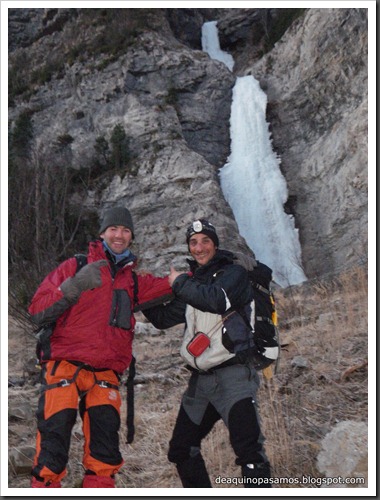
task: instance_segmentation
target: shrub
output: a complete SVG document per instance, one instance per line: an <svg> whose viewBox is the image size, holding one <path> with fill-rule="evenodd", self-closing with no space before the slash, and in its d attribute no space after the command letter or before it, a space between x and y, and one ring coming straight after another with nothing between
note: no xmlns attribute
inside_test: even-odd
<svg viewBox="0 0 380 500"><path fill-rule="evenodd" d="M111 154L110 161L112 167L118 170L126 166L130 158L128 142L124 128L121 124L117 124L114 128L112 132L110 140L111 146Z"/></svg>
<svg viewBox="0 0 380 500"><path fill-rule="evenodd" d="M281 39L281 38L292 23L298 18L304 14L307 9L303 8L296 9L291 8L287 9L280 9L280 13L279 17L275 20L273 22L267 33L264 46L264 53L270 51L274 46L277 41Z"/></svg>

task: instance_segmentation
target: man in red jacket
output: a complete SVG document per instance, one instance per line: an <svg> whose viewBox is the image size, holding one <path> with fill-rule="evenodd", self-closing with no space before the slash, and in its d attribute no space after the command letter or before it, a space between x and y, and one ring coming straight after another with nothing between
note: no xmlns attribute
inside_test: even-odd
<svg viewBox="0 0 380 500"><path fill-rule="evenodd" d="M120 415L121 401L119 391L120 378L131 362L135 320L133 313L136 298L140 304L164 301L172 293L167 278L158 278L148 274L141 276L132 274L137 260L128 248L135 234L131 214L126 208L116 207L106 212L100 227L100 239L89 243L86 265L77 272L77 258L70 258L62 263L45 278L34 295L29 310L32 318L39 327L54 322L52 334L43 346L41 354L42 368L42 390L38 405L37 416L38 429L36 451L32 472L32 487L47 488L61 487L61 479L65 476L70 444L71 432L76 420L78 408L82 419L85 443L83 461L85 471L83 488L115 488L115 475L124 463L119 448Z"/></svg>

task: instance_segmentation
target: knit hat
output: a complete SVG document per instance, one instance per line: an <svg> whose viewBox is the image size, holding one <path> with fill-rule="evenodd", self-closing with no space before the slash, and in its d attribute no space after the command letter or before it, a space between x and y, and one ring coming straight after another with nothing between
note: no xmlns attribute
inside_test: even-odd
<svg viewBox="0 0 380 500"><path fill-rule="evenodd" d="M188 228L186 234L186 241L188 245L191 237L195 234L201 233L207 235L214 243L217 248L219 245L219 241L215 227L211 223L204 219L200 219L193 222Z"/></svg>
<svg viewBox="0 0 380 500"><path fill-rule="evenodd" d="M134 238L134 228L131 214L130 214L129 210L123 207L116 207L109 210L104 214L100 227L99 233L101 234L110 226L124 226L131 230Z"/></svg>

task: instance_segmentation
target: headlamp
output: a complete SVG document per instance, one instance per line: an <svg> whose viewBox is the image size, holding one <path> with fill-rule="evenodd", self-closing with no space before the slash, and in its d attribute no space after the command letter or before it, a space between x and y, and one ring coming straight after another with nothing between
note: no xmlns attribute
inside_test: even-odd
<svg viewBox="0 0 380 500"><path fill-rule="evenodd" d="M202 231L203 225L201 221L199 220L193 222L192 227L194 231L194 232L198 233Z"/></svg>
<svg viewBox="0 0 380 500"><path fill-rule="evenodd" d="M218 248L219 244L219 241L217 236L215 227L211 223L204 219L198 219L191 224L188 228L186 232L186 238L187 244L192 235L200 233L203 233L209 236L213 241Z"/></svg>

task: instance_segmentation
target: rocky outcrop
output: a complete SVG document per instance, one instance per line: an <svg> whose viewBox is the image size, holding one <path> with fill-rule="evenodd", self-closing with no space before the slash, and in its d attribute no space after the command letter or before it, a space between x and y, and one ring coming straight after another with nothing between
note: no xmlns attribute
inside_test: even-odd
<svg viewBox="0 0 380 500"><path fill-rule="evenodd" d="M322 486L333 488L356 487L368 487L368 428L367 423L348 420L337 423L321 442L321 450L318 455L317 462L318 470L326 476Z"/></svg>
<svg viewBox="0 0 380 500"><path fill-rule="evenodd" d="M294 214L300 237L306 274L311 277L352 265L365 258L367 218L366 121L367 114L366 9L308 9L286 32L270 52L263 56L264 43L272 22L281 16L281 9L156 9L152 29L143 29L115 54L79 49L104 39L100 19L89 20L83 9L10 9L10 67L23 63L25 69L33 61L34 78L27 91L15 95L9 113L11 126L23 110L29 110L33 115L34 141L41 161L54 161L57 138L69 137L66 154L75 169L88 168L93 161L96 139L101 136L109 138L115 126L121 124L127 135L131 159L124 170L90 188L83 205L99 214L110 205L121 204L130 207L136 222L135 251L142 255L142 264L156 272L164 272L172 259L182 263L187 251L184 241L184 226L195 217L207 216L216 224L224 247L247 249L219 186L218 171L229 155L229 120L232 90L236 77L222 63L212 60L196 46L202 22L216 14L224 49L237 56L236 75L253 74L268 95L268 120L271 125L274 148L281 158L281 167L286 178L290 195L285 209ZM118 25L114 18L108 27L121 37L136 27L124 8ZM53 59L59 68L43 81L36 79L35 72L44 70Z"/></svg>

